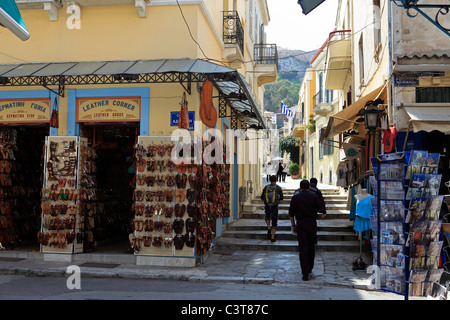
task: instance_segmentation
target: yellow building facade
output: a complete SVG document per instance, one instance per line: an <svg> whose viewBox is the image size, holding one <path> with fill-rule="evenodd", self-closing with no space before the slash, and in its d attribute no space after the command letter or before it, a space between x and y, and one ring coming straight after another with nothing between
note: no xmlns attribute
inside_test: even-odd
<svg viewBox="0 0 450 320"><path fill-rule="evenodd" d="M276 79L276 60L268 60L261 25L267 25L269 17L266 1L217 1L209 0L187 1L99 1L16 1L31 37L23 42L5 29L0 30L0 38L4 49L0 55L0 116L2 144L14 158L2 157L4 163L17 161L17 167L5 174L4 190L17 184L7 178L29 162L34 163L30 172L21 171L21 181L30 176L34 183L22 183L24 190L33 194L33 214L23 215L21 221L10 221L11 227L2 228L0 242L7 244L20 240L40 249L49 259L60 253L85 253L111 246L132 251L139 264L192 265L214 245L214 238L221 234L223 226L240 217L238 189L251 184L255 193L261 189L260 168L263 150L257 143L251 151L246 149L244 135L262 129L263 84ZM190 154L189 163L174 166L168 152L178 147L178 157L187 156L189 150L178 142L184 135L200 153ZM27 208L15 207L13 196L4 200L10 210L22 211ZM187 180L191 175L203 180L203 186ZM205 153L215 161L206 162ZM20 226L26 226L27 232L21 232ZM20 156L28 149L30 156Z"/></svg>

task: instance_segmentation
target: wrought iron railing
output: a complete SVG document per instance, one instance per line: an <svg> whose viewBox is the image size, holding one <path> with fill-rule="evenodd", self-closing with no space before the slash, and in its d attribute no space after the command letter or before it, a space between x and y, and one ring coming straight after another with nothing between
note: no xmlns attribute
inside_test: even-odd
<svg viewBox="0 0 450 320"><path fill-rule="evenodd" d="M255 44L254 47L254 57L255 63L260 64L276 64L278 68L278 55L277 48L276 44Z"/></svg>
<svg viewBox="0 0 450 320"><path fill-rule="evenodd" d="M240 49L242 54L244 54L244 31L237 11L223 11L223 38L224 44L237 44Z"/></svg>

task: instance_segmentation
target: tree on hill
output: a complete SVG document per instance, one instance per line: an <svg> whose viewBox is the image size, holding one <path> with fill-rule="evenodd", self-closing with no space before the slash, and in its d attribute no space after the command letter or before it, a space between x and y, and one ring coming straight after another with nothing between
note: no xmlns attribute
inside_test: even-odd
<svg viewBox="0 0 450 320"><path fill-rule="evenodd" d="M264 102L264 107L265 111L275 112L276 113L280 112L281 101L283 101L288 107L292 107L298 104L298 95L300 84L297 84L285 79L283 79L267 85L265 85Z"/></svg>

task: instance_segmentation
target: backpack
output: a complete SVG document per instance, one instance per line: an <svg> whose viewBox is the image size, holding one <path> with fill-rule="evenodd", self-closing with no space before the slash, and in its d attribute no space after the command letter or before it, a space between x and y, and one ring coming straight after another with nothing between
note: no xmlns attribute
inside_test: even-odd
<svg viewBox="0 0 450 320"><path fill-rule="evenodd" d="M276 185L272 186L273 185L270 185L266 187L265 194L265 203L266 205L271 206L278 205L279 197L277 190Z"/></svg>

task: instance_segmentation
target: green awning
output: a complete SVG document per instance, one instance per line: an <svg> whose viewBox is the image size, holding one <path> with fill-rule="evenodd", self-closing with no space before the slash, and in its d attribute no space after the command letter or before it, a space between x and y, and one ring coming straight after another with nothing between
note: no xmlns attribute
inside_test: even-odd
<svg viewBox="0 0 450 320"><path fill-rule="evenodd" d="M14 33L18 37L23 41L28 40L30 36L23 19L17 6L14 0L0 0L0 24Z"/></svg>

